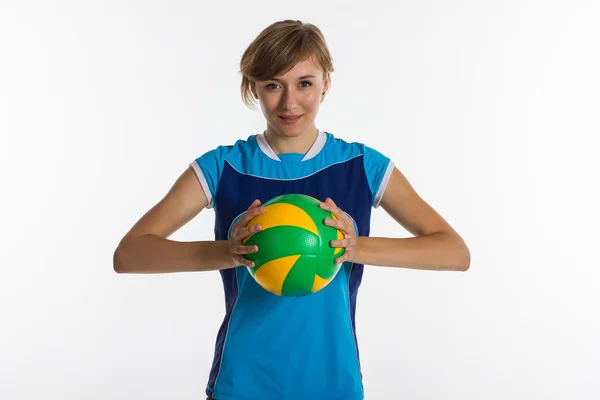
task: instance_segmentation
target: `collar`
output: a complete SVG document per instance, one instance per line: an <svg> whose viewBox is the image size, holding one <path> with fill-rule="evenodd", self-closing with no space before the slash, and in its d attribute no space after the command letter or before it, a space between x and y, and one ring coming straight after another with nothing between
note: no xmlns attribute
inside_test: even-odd
<svg viewBox="0 0 600 400"><path fill-rule="evenodd" d="M321 151L325 144L326 140L326 135L325 131L319 130L316 140L305 155L301 161L305 161L310 159L314 157ZM268 143L263 132L263 133L257 135L256 139L259 147L262 152L270 158L276 161L282 161L273 150Z"/></svg>

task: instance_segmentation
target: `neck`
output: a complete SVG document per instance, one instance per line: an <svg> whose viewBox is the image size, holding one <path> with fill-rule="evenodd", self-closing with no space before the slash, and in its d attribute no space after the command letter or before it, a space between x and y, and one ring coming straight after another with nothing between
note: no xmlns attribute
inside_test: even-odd
<svg viewBox="0 0 600 400"><path fill-rule="evenodd" d="M316 140L318 135L318 129L313 125L299 135L293 136L287 136L276 132L268 125L265 133L265 137L270 146L276 154L291 153L295 153L306 154L312 146Z"/></svg>

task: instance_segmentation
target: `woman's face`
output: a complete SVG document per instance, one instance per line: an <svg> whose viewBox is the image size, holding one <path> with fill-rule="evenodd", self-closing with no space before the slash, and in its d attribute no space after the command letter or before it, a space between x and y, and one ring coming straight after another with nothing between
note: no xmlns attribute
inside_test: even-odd
<svg viewBox="0 0 600 400"><path fill-rule="evenodd" d="M292 69L283 75L275 77L265 81L255 82L253 86L254 95L258 98L264 116L268 125L267 129L273 133L289 137L298 136L305 132L316 129L314 122L318 112L323 95L329 88L330 74L325 78L322 69L309 58L296 64Z"/></svg>

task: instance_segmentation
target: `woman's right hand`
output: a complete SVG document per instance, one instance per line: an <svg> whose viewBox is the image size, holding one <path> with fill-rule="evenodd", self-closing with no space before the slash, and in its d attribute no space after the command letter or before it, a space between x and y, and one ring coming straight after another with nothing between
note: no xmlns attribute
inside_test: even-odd
<svg viewBox="0 0 600 400"><path fill-rule="evenodd" d="M254 263L243 256L243 255L257 252L259 248L255 245L251 246L247 246L242 243L244 239L261 230L263 228L259 225L246 226L251 219L264 212L264 207L261 206L260 200L256 199L252 203L242 217L233 225L229 240L229 255L233 261L233 267L243 265L249 267L253 267Z"/></svg>

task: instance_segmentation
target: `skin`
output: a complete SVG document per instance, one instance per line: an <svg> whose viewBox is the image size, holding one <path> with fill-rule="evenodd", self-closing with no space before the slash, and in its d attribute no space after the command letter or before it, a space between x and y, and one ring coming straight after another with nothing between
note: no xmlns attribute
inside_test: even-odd
<svg viewBox="0 0 600 400"><path fill-rule="evenodd" d="M208 201L192 169L188 168L180 176L165 196L140 219L123 238L115 251L113 259L114 270L119 273L161 273L218 270L253 264L241 255L257 252L256 246L244 246L242 240L262 228L258 225L247 227L248 220L265 211L258 199L250 204L245 215L233 226L230 240L214 240L191 242L180 242L169 240L169 236L195 217L208 205ZM338 220L325 219L325 223L342 231L344 239L331 241L332 246L345 248L344 254L335 261L340 263L345 261L367 265L432 270L467 271L470 265L470 252L462 238L415 190L399 169L395 167L382 197L381 206L395 221L415 236L408 238L357 237L351 219L329 198L319 205L335 214ZM316 140L318 131L314 122L325 93L329 88L331 78L310 58L300 62L284 74L268 81L252 82L251 87L254 96L259 100L267 124L266 137L275 154L291 152L305 154ZM303 115L297 124L285 125L280 116L290 114Z"/></svg>
<svg viewBox="0 0 600 400"><path fill-rule="evenodd" d="M261 109L267 123L265 137L276 154L293 152L305 154L317 138L318 130L315 125L315 119L318 113L321 102L330 85L330 73L324 74L323 70L311 58L298 62L290 71L265 81L252 82L251 87L253 94L259 101ZM301 119L293 125L285 124L282 119L283 115L302 115Z"/></svg>
<svg viewBox="0 0 600 400"><path fill-rule="evenodd" d="M416 237L412 238L391 238L357 237L352 220L335 203L332 199L328 198L319 206L332 212L339 220L326 219L325 223L344 232L344 239L332 241L331 246L345 248L345 253L336 262L348 261L362 264L436 270L449 270L466 271L470 265L470 253L462 238L435 210L418 195L405 176L395 167L381 201L381 206L393 219ZM259 100L263 114L267 122L266 138L276 154L291 152L304 154L308 151L316 139L318 131L314 123L324 94L329 88L331 78L311 57L300 62L284 74L265 81L256 82L251 86L255 97ZM302 119L292 126L284 124L280 117L287 114L303 114ZM251 210L261 205L257 199L250 207ZM260 226L253 226L254 232L260 230ZM252 252L258 250L245 248L244 251ZM308 74L313 78L305 78Z"/></svg>

